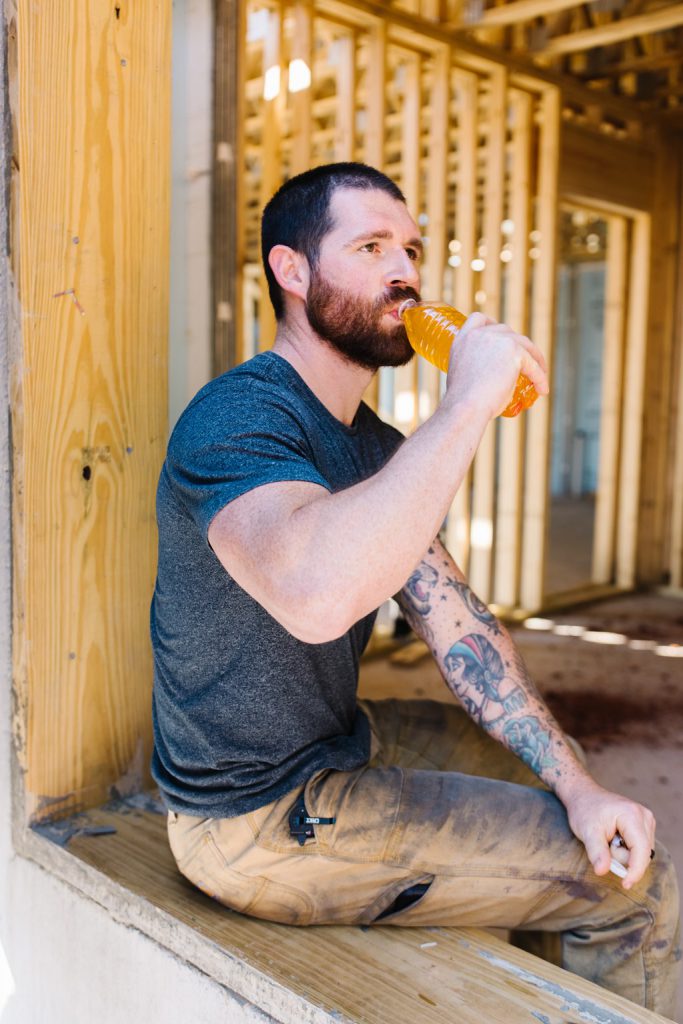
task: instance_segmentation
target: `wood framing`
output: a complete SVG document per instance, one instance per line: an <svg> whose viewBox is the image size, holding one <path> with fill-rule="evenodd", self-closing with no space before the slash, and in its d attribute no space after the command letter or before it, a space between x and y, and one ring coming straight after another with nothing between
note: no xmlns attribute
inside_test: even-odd
<svg viewBox="0 0 683 1024"><path fill-rule="evenodd" d="M213 151L211 225L211 263L213 330L212 362L214 375L223 372L237 361L239 340L242 332L241 297L243 288L243 211L244 193L242 176L239 172L243 159L242 133L240 129L244 114L244 57L240 42L244 35L245 4L237 0L222 0L215 5L214 44Z"/></svg>
<svg viewBox="0 0 683 1024"><path fill-rule="evenodd" d="M666 7L599 26L561 36L556 36L534 52L538 56L557 56L582 50L606 46L644 34L649 34L680 26L683 22L683 6L679 3L673 3Z"/></svg>
<svg viewBox="0 0 683 1024"><path fill-rule="evenodd" d="M628 253L628 220L621 216L611 216L608 220L607 272L606 276L603 366L601 397L600 446L593 546L592 582L600 584L612 583L614 576L615 544L615 525L618 496L619 444L620 440L623 363L627 300Z"/></svg>
<svg viewBox="0 0 683 1024"><path fill-rule="evenodd" d="M513 115L513 135L509 214L513 226L508 298L505 319L515 330L525 335L529 334L529 262L526 243L530 229L530 209L532 189L531 166L533 123L533 99L531 94L513 89L510 96ZM514 607L518 601L522 504L524 417L502 419L499 428L498 502L496 524L493 599L500 607Z"/></svg>
<svg viewBox="0 0 683 1024"><path fill-rule="evenodd" d="M487 122L488 130L483 197L482 234L485 243L484 266L481 275L481 288L484 293L478 303L485 314L496 320L501 320L501 262L499 256L501 244L501 225L503 221L506 171L505 165L507 109L507 78L503 67L491 71L488 83L490 93ZM475 456L473 478L469 576L473 588L483 601L491 600L491 584L495 506L496 471L495 466L497 424L492 422L488 425Z"/></svg>
<svg viewBox="0 0 683 1024"><path fill-rule="evenodd" d="M299 111L309 111L311 164L358 157L384 169L402 187L427 243L422 294L446 299L467 314L477 308L511 321L540 344L550 365L554 346L558 205L561 198L596 207L616 224L643 214L653 215L653 237L658 237L661 212L675 204L658 154L662 119L655 110L646 114L628 97L585 86L575 77L534 66L520 54L502 51L514 35L529 42L525 22L542 21L548 39L577 29L577 3L561 1L562 14L549 21L534 0L482 4L480 18L464 24L453 5L413 3L383 5L370 0L273 0L261 22L265 36L253 35L247 45L244 187L244 265L249 281L247 306L261 310L260 345L268 347L274 332L258 281L258 214L281 178L299 170L309 146ZM501 607L536 609L544 604L546 534L549 521L550 398L518 421L500 421L488 431L447 517L445 540L481 597ZM629 545L638 552L634 578L661 578L664 549L670 543L667 489L671 488L670 450L656 443L673 415L664 392L671 373L673 329L658 323L671 308L671 285L659 272L652 277L658 311L649 316L646 354L654 369L642 406L643 424L625 435L633 467L641 464L641 445L648 451L637 486L636 530L627 543L621 501L622 417L612 390L605 396L596 536L601 538L593 567L594 585L611 585L611 568ZM411 368L383 370L365 398L408 432L435 409L444 379L421 361ZM269 108L263 98L268 60L263 54L276 34L281 77L292 59L311 54L311 88L305 102L282 89ZM607 379L617 388L622 356L616 349L619 228L614 229L609 271ZM671 46L649 56L663 68L673 67ZM592 29L614 28L618 21L602 11ZM511 250L501 231L505 220L516 225ZM617 542L616 507L622 509L620 549ZM633 275L630 228L627 237L629 276ZM629 18L637 4L625 0ZM668 247L678 244L667 229Z"/></svg>
<svg viewBox="0 0 683 1024"><path fill-rule="evenodd" d="M170 176L171 2L138 8L122 0L117 6L64 0L36 5L18 0L8 12L14 156L11 253L17 313L11 385L13 450L14 652L17 745L25 782L27 816L33 821L101 803L114 793L138 790L146 780L151 744L150 706L152 671L148 624L156 560L154 493L166 442Z"/></svg>
<svg viewBox="0 0 683 1024"><path fill-rule="evenodd" d="M629 588L634 586L636 578L640 467L644 390L644 376L648 320L649 276L642 271L650 265L651 217L647 214L641 213L634 216L629 278L630 286L626 336L627 340L622 419L622 434L620 472L620 501L617 521L616 582L620 587Z"/></svg>
<svg viewBox="0 0 683 1024"><path fill-rule="evenodd" d="M551 376L555 317L558 189L561 99L558 90L548 88L542 93L541 106L537 228L539 232L539 257L534 264L531 318L531 336L544 354ZM520 599L523 608L538 609L543 603L547 518L548 485L549 407L548 402L540 402L527 421L524 498L525 503L523 529Z"/></svg>

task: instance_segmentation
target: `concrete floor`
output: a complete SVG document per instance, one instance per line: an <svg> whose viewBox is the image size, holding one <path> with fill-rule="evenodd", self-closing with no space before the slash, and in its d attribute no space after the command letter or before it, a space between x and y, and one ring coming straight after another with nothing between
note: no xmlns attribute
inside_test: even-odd
<svg viewBox="0 0 683 1024"><path fill-rule="evenodd" d="M564 728L584 745L592 773L602 784L650 806L658 820L657 835L670 849L683 884L683 599L651 594L622 597L589 605L545 619L535 619L511 630L534 681ZM363 662L360 693L362 697L421 696L443 700L452 700L429 653L414 643L388 657L376 657ZM679 987L679 1020L683 1019L683 978ZM411 654L416 658L412 663L400 663Z"/></svg>

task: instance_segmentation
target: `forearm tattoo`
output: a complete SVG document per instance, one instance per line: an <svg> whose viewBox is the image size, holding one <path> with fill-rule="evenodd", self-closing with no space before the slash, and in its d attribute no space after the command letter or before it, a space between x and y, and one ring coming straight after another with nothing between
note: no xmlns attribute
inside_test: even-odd
<svg viewBox="0 0 683 1024"><path fill-rule="evenodd" d="M552 718L540 699L529 677L522 658L506 638L503 629L487 606L476 596L465 582L435 568L433 559L431 563L423 562L415 569L399 596L399 602L410 625L427 640L438 659L442 655L442 670L448 685L471 717L486 731L492 732L538 775L549 768L559 777L559 764L553 752L556 740L563 747L563 740L557 736ZM455 591L461 602L463 617L476 627L474 632L466 632L453 642L444 657L442 644L444 624L459 631L462 625L448 605L448 590ZM434 645L435 628L441 650ZM451 563L444 562L444 567L451 570ZM476 623L483 627L485 631L477 631ZM446 609L449 619L444 620Z"/></svg>
<svg viewBox="0 0 683 1024"><path fill-rule="evenodd" d="M437 570L422 561L411 575L404 588L403 595L406 601L418 615L426 616L432 611L433 592L438 582L439 576Z"/></svg>
<svg viewBox="0 0 683 1024"><path fill-rule="evenodd" d="M500 627L495 617L488 607L477 597L466 583L450 577L445 578L445 586L455 589L468 611L484 625L496 635L500 635L501 631Z"/></svg>
<svg viewBox="0 0 683 1024"><path fill-rule="evenodd" d="M551 733L537 715L527 713L520 717L511 717L529 706L529 694L506 674L506 668L499 653L487 638L480 634L469 634L456 641L446 655L444 661L447 682L472 718L487 731L500 730L500 738L535 772L555 767L557 762L551 751Z"/></svg>
<svg viewBox="0 0 683 1024"><path fill-rule="evenodd" d="M396 599L404 614L407 621L411 628L427 642L436 656L436 651L433 646L434 636L428 617L432 609L435 589L439 581L439 575L436 569L422 561L411 575L401 592L397 595Z"/></svg>

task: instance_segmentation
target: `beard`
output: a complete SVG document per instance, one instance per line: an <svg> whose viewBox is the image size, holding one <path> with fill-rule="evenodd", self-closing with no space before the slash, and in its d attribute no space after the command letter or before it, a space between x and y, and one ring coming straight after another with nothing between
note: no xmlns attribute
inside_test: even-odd
<svg viewBox="0 0 683 1024"><path fill-rule="evenodd" d="M383 295L374 300L364 300L332 286L314 270L311 277L305 309L309 324L319 337L350 362L373 372L383 366L402 366L409 362L414 353L401 320L386 326L382 322L383 315L403 299L412 298L419 301L419 295L413 288L396 286L386 289Z"/></svg>

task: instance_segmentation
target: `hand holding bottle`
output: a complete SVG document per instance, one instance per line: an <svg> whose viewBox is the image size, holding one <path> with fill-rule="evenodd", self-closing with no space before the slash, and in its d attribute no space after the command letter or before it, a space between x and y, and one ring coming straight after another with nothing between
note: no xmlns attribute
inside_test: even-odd
<svg viewBox="0 0 683 1024"><path fill-rule="evenodd" d="M467 317L444 303L417 303L413 300L406 300L397 311L405 324L409 340L417 352L448 374L448 389L451 394L455 391L470 401L480 396L491 410L491 416L513 416L530 407L539 395L548 393L547 368L542 353L529 339L494 321L480 312Z"/></svg>

